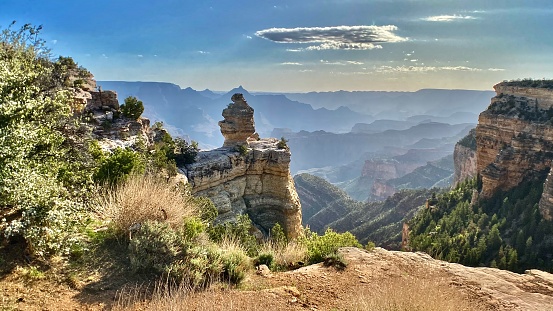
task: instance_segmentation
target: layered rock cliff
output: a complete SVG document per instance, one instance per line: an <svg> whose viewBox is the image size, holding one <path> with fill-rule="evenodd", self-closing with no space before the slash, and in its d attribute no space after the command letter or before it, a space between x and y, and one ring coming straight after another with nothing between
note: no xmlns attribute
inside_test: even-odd
<svg viewBox="0 0 553 311"><path fill-rule="evenodd" d="M455 145L453 157L454 161L454 168L453 187L457 186L461 182L465 180L470 179L476 176L477 174L476 147L476 130L471 130L467 136L461 140Z"/></svg>
<svg viewBox="0 0 553 311"><path fill-rule="evenodd" d="M497 94L492 100L488 109L480 114L479 123L476 129L477 159L477 170L482 178L482 197L489 197L498 191L511 189L526 179L536 177L550 169L551 161L553 157L553 90L544 88L521 87L508 82L504 82L494 86Z"/></svg>
<svg viewBox="0 0 553 311"><path fill-rule="evenodd" d="M208 197L213 201L218 210L219 214L217 221L222 222L235 220L239 215L247 214L257 228L266 234L277 222L283 227L288 237L295 237L301 234L301 207L290 171L290 150L275 138L259 139L254 135L253 110L246 102L241 94L235 94L231 99L235 102L222 112L225 120L220 122L221 131L225 137L224 147L213 150L199 152L195 163L186 166L186 174L192 186L192 192L196 195Z"/></svg>

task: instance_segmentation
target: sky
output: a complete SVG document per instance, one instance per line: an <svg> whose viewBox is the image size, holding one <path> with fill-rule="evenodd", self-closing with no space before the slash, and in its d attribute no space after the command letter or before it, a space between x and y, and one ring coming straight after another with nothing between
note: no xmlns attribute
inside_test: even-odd
<svg viewBox="0 0 553 311"><path fill-rule="evenodd" d="M149 81L169 82L199 90L207 89L225 91L242 84L248 91L291 92L358 90L411 91L425 88L490 90L496 82L520 78L553 79L553 0L249 0L245 1L211 0L98 0L86 2L70 0L0 0L0 28L5 29L14 19L20 27L26 23L43 26L42 35L55 55L71 56L81 65L90 70L98 80Z"/></svg>

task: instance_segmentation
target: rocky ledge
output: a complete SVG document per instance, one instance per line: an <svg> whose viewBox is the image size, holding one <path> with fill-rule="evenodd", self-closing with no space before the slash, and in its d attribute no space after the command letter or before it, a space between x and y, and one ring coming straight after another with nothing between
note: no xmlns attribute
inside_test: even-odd
<svg viewBox="0 0 553 311"><path fill-rule="evenodd" d="M230 105L223 113L225 120L220 122L221 130L225 138L225 146L215 150L199 152L195 163L186 166L186 175L192 187L193 194L210 198L218 209L219 215L216 221L221 222L232 221L242 214L247 214L258 229L264 234L268 234L270 230L277 222L283 227L288 237L293 238L301 234L301 205L290 172L290 160L291 154L289 149L280 145L278 140L273 138L263 139L255 138L253 124L253 110L247 104L241 94L235 94L232 99L236 103ZM251 111L252 115L243 118L244 112ZM231 113L238 110L238 117ZM238 136L234 133L243 133Z"/></svg>

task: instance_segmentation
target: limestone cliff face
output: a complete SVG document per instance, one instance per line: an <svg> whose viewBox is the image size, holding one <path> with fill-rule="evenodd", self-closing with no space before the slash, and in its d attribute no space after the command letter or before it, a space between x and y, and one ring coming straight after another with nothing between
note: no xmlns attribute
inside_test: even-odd
<svg viewBox="0 0 553 311"><path fill-rule="evenodd" d="M489 197L499 190L507 190L517 185L525 179L537 176L550 168L553 157L553 127L552 123L553 111L553 90L511 86L507 83L500 83L494 87L497 93L496 97L492 98L491 104L488 109L480 114L479 123L476 129L477 159L477 170L482 178L482 197Z"/></svg>
<svg viewBox="0 0 553 311"><path fill-rule="evenodd" d="M477 175L476 145L476 130L471 130L469 134L459 142L455 145L453 157L454 159L454 178L452 186L455 187L461 182L465 180L473 178Z"/></svg>
<svg viewBox="0 0 553 311"><path fill-rule="evenodd" d="M286 148L279 148L279 141L273 138L256 140L252 139L246 140L254 133L253 126L253 118L242 118L241 122L226 122L230 120L236 120L235 116L229 114L228 107L223 114L226 120L220 122L222 132L233 134L229 136L225 135L225 145L247 146L247 152L240 152L234 147L225 147L209 151L204 151L199 153L194 164L187 165L186 174L192 186L192 192L196 195L208 197L213 201L219 212L217 221L221 222L234 220L240 215L247 213L256 227L266 234L277 223L281 224L289 237L296 237L301 234L301 205L290 172L290 151ZM227 131L227 124L233 123L233 131ZM250 110L242 106L241 111ZM234 135L240 132L244 135ZM237 98L235 94L233 100Z"/></svg>

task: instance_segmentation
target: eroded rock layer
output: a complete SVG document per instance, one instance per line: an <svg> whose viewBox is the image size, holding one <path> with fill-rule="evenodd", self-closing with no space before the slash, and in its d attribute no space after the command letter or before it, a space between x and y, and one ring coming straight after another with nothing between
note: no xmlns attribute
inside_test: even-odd
<svg viewBox="0 0 553 311"><path fill-rule="evenodd" d="M549 169L553 158L553 90L510 86L505 83L500 83L494 87L497 93L496 97L492 98L491 104L488 109L480 114L479 123L476 129L477 157L477 170L482 178L482 197L489 197L500 190L507 190L517 185L525 179L534 177L544 173Z"/></svg>
<svg viewBox="0 0 553 311"><path fill-rule="evenodd" d="M455 145L453 157L454 159L454 172L453 187L455 187L461 182L474 177L477 175L476 145L476 134L475 130L471 130L469 134L459 142Z"/></svg>

